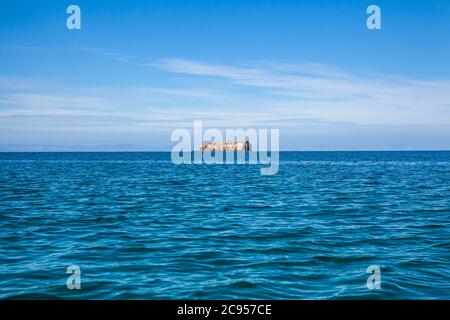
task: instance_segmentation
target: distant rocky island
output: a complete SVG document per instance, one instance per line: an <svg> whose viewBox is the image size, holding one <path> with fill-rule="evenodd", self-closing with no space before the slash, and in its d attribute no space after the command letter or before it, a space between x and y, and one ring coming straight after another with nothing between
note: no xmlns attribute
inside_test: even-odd
<svg viewBox="0 0 450 320"><path fill-rule="evenodd" d="M252 147L249 141L234 141L232 142L210 142L203 144L200 145L200 150L203 151L251 151Z"/></svg>

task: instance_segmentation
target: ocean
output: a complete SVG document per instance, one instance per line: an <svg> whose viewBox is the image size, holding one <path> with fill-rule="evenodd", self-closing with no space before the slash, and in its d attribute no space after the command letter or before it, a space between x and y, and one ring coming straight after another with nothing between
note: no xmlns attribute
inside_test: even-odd
<svg viewBox="0 0 450 320"><path fill-rule="evenodd" d="M0 299L325 299L450 299L450 152L281 152L279 172L272 176L260 175L260 165L176 165L171 162L170 153L156 152L113 153L0 153ZM69 265L80 269L80 289L68 289ZM368 266L379 267L380 289L368 288Z"/></svg>

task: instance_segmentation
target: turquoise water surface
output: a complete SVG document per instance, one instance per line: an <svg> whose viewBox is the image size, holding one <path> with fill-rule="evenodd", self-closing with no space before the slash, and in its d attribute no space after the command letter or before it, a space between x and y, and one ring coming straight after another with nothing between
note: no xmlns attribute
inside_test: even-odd
<svg viewBox="0 0 450 320"><path fill-rule="evenodd" d="M169 153L144 153L0 153L0 298L129 299L219 299L238 298L261 299L415 299L450 298L450 152L282 152L278 175L261 177L258 165L173 165ZM366 268L375 264L381 268L381 290L368 290ZM68 265L80 266L81 274L81 290L69 290L66 285Z"/></svg>

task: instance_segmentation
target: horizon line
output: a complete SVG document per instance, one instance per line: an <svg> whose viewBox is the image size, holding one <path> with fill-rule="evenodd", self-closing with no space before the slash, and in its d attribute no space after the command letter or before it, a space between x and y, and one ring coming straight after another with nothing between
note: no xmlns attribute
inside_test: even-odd
<svg viewBox="0 0 450 320"><path fill-rule="evenodd" d="M33 150L11 151L4 151L0 150L0 153L170 153L173 151L161 150L72 150L74 151L66 150L51 150L45 151L41 150L31 151ZM317 149L307 149L303 150L278 150L278 152L445 152L450 152L450 149L388 149L369 149L365 150L347 149L338 150L338 149L323 150ZM265 151L244 151L247 152L277 152L272 150L267 150ZM200 150L194 150L189 153L196 152L205 152ZM227 152L225 151L215 151L218 152ZM239 152L238 150L233 152Z"/></svg>

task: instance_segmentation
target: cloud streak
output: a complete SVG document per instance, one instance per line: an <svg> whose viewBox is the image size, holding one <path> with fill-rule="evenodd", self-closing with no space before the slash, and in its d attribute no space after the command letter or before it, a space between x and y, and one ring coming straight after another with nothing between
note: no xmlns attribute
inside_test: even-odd
<svg viewBox="0 0 450 320"><path fill-rule="evenodd" d="M427 80L413 79L402 76L367 74L358 75L347 72L334 67L318 64L295 65L267 63L239 66L216 65L181 59L165 59L154 65L169 72L198 77L218 78L238 86L244 86L262 91L267 97L268 101L272 101L277 113L284 112L290 116L297 111L311 117L329 121L347 121L370 124L418 124L429 123L450 124L450 113L442 111L442 106L447 105L450 100L450 80Z"/></svg>
<svg viewBox="0 0 450 320"><path fill-rule="evenodd" d="M147 134L169 136L171 130L182 127L191 127L194 120L203 120L206 126L224 128L253 127L269 127L280 128L282 133L291 136L294 142L303 137L313 137L317 143L324 141L340 141L333 137L345 134L341 144L351 143L354 136L365 132L368 137L376 137L378 129L385 142L389 140L389 132L402 136L399 141L407 140L409 128L415 128L415 141L421 131L429 136L427 146L433 136L450 138L450 94L450 81L443 79L416 79L404 76L369 73L358 73L319 63L295 64L278 63L269 61L236 65L215 64L183 59L165 59L146 64L138 64L125 56L86 48L83 51L139 67L145 65L150 75L154 70L167 86L106 86L76 87L27 79L0 77L0 133L3 137L0 142L11 142L4 137L25 135L28 140L46 131L52 139L58 132L62 141L73 132L91 136L94 141L97 134L118 135L123 141L128 141L122 133L141 137Z"/></svg>

